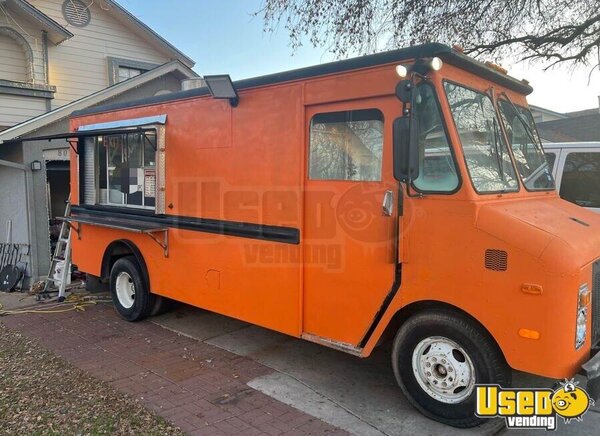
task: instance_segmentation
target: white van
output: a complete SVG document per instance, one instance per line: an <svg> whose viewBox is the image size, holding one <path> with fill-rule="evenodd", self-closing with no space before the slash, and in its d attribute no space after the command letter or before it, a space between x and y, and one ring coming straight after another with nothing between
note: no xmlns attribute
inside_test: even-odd
<svg viewBox="0 0 600 436"><path fill-rule="evenodd" d="M556 182L556 187L563 199L600 213L600 142L574 142L570 143L543 143L547 159Z"/></svg>

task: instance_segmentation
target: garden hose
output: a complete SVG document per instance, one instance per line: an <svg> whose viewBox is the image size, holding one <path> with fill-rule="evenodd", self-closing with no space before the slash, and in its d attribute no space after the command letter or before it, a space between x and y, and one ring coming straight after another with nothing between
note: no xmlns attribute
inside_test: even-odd
<svg viewBox="0 0 600 436"><path fill-rule="evenodd" d="M110 301L99 297L87 296L83 296L75 294L70 294L63 303L58 303L38 309L29 307L28 308L9 310L4 310L2 305L0 302L0 316L26 314L43 314L62 313L72 311L77 311L81 312L85 311L85 307L95 305L99 303L106 303Z"/></svg>

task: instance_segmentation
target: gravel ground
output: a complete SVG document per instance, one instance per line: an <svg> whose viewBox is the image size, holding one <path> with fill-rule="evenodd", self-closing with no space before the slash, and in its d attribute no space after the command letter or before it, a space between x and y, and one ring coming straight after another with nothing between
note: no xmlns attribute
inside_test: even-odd
<svg viewBox="0 0 600 436"><path fill-rule="evenodd" d="M0 434L13 435L92 435L115 434L181 435L182 431L146 409L138 402L118 392L107 384L94 378L69 364L45 349L36 342L18 333L8 329L0 324Z"/></svg>

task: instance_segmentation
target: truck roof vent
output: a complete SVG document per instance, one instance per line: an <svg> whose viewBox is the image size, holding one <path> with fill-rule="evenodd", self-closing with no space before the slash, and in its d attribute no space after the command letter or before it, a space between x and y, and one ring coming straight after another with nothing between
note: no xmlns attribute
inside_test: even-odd
<svg viewBox="0 0 600 436"><path fill-rule="evenodd" d="M503 250L491 249L487 249L485 252L485 268L490 270L497 271L507 271L507 252Z"/></svg>

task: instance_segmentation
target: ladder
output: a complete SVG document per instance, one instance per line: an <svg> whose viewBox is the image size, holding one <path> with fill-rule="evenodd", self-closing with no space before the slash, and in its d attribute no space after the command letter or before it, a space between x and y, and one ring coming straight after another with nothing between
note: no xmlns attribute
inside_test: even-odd
<svg viewBox="0 0 600 436"><path fill-rule="evenodd" d="M50 266L49 272L45 282L43 291L40 295L48 296L49 294L58 292L58 301L62 303L65 299L65 293L69 276L71 272L71 228L70 223L63 221L61 227L58 239ZM66 203L65 213L65 217L70 216L71 208L70 195ZM62 269L58 268L62 265Z"/></svg>

